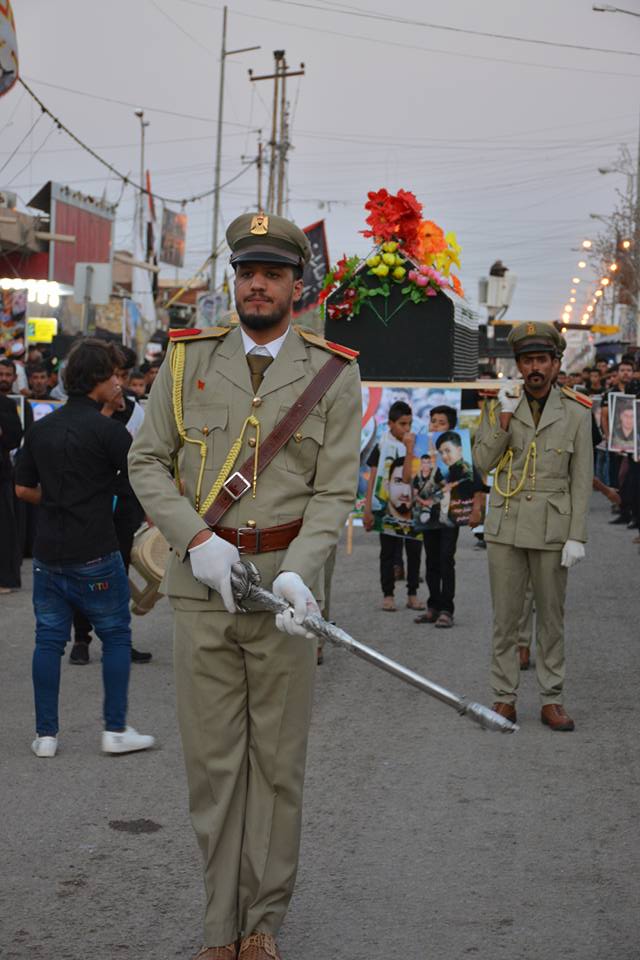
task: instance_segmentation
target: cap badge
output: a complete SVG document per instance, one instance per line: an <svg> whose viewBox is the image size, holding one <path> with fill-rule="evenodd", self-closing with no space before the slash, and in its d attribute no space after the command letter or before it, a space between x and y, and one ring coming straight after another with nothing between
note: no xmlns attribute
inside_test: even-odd
<svg viewBox="0 0 640 960"><path fill-rule="evenodd" d="M259 236L268 234L269 222L269 215L259 214L252 218L250 232L253 235Z"/></svg>
<svg viewBox="0 0 640 960"><path fill-rule="evenodd" d="M526 335L530 336L535 334L536 331L535 324L531 322L527 324L526 329Z"/></svg>

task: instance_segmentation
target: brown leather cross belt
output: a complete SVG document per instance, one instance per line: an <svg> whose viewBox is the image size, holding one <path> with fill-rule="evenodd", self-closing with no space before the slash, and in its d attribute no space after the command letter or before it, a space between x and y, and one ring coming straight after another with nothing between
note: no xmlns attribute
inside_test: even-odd
<svg viewBox="0 0 640 960"><path fill-rule="evenodd" d="M237 547L241 554L260 554L268 552L285 550L298 534L302 525L302 518L288 523L266 528L259 529L252 527L233 528L218 526L213 527L214 532L223 539Z"/></svg>

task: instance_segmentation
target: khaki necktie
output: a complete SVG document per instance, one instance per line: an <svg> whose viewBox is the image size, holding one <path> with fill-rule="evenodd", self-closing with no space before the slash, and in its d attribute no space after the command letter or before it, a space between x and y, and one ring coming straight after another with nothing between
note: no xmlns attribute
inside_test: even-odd
<svg viewBox="0 0 640 960"><path fill-rule="evenodd" d="M250 369L252 388L255 394L257 394L263 379L265 371L273 361L273 357L253 354L247 354L247 362Z"/></svg>
<svg viewBox="0 0 640 960"><path fill-rule="evenodd" d="M530 407L533 420L536 427L538 426L541 416L541 407L539 401L533 398L530 402Z"/></svg>

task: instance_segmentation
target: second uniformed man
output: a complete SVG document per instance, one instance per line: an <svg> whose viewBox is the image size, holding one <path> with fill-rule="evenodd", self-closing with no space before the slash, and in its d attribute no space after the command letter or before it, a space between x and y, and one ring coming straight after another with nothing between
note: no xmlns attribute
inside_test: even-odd
<svg viewBox="0 0 640 960"><path fill-rule="evenodd" d="M179 721L186 762L192 820L204 861L206 899L203 960L275 960L279 957L275 939L291 898L297 867L305 759L317 647L301 625L304 615L322 605L323 567L354 503L359 467L361 392L355 355L291 325L292 306L302 293L302 271L311 251L303 231L280 217L247 214L236 219L227 230L240 326L175 332L170 353L152 389L144 422L130 453L130 477L137 494L173 550L164 585L175 611L175 665ZM242 479L238 466L252 457L329 361L341 371L264 471ZM242 554L256 563L265 585L292 604L289 615L235 612L229 571ZM212 530L204 518L226 496L229 508Z"/></svg>
<svg viewBox="0 0 640 960"><path fill-rule="evenodd" d="M536 670L542 706L541 721L555 731L573 731L574 723L562 705L565 670L564 641L564 606L568 568L584 557L587 534L587 514L592 486L593 464L590 400L570 390L553 386L563 341L551 323L524 323L513 328L509 338L525 388L517 398L502 388L497 401L487 402L474 444L473 459L480 472L496 471L484 531L487 548L494 620L491 677L496 711L514 722L520 671L517 630L530 577L538 617Z"/></svg>

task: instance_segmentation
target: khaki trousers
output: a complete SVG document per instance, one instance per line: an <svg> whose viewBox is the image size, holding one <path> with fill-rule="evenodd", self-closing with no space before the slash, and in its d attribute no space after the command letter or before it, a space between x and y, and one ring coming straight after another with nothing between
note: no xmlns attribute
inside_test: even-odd
<svg viewBox="0 0 640 960"><path fill-rule="evenodd" d="M529 581L526 591L521 615L518 626L518 646L530 649L532 645L534 622L534 602L533 589Z"/></svg>
<svg viewBox="0 0 640 960"><path fill-rule="evenodd" d="M207 946L221 946L254 932L278 933L293 891L298 861L305 759L312 703L316 653L315 642L283 634L275 629L273 613L254 613L235 615L210 610L176 609L174 655L179 723L186 764L192 822L203 857L206 898L204 941Z"/></svg>
<svg viewBox="0 0 640 960"><path fill-rule="evenodd" d="M493 639L491 673L491 683L496 701L515 704L520 677L518 646L518 633L529 577L532 586L537 618L537 645L536 672L542 704L561 703L565 672L564 645L564 605L568 571L560 565L561 551L524 549L502 544L487 542L487 550L493 610Z"/></svg>

